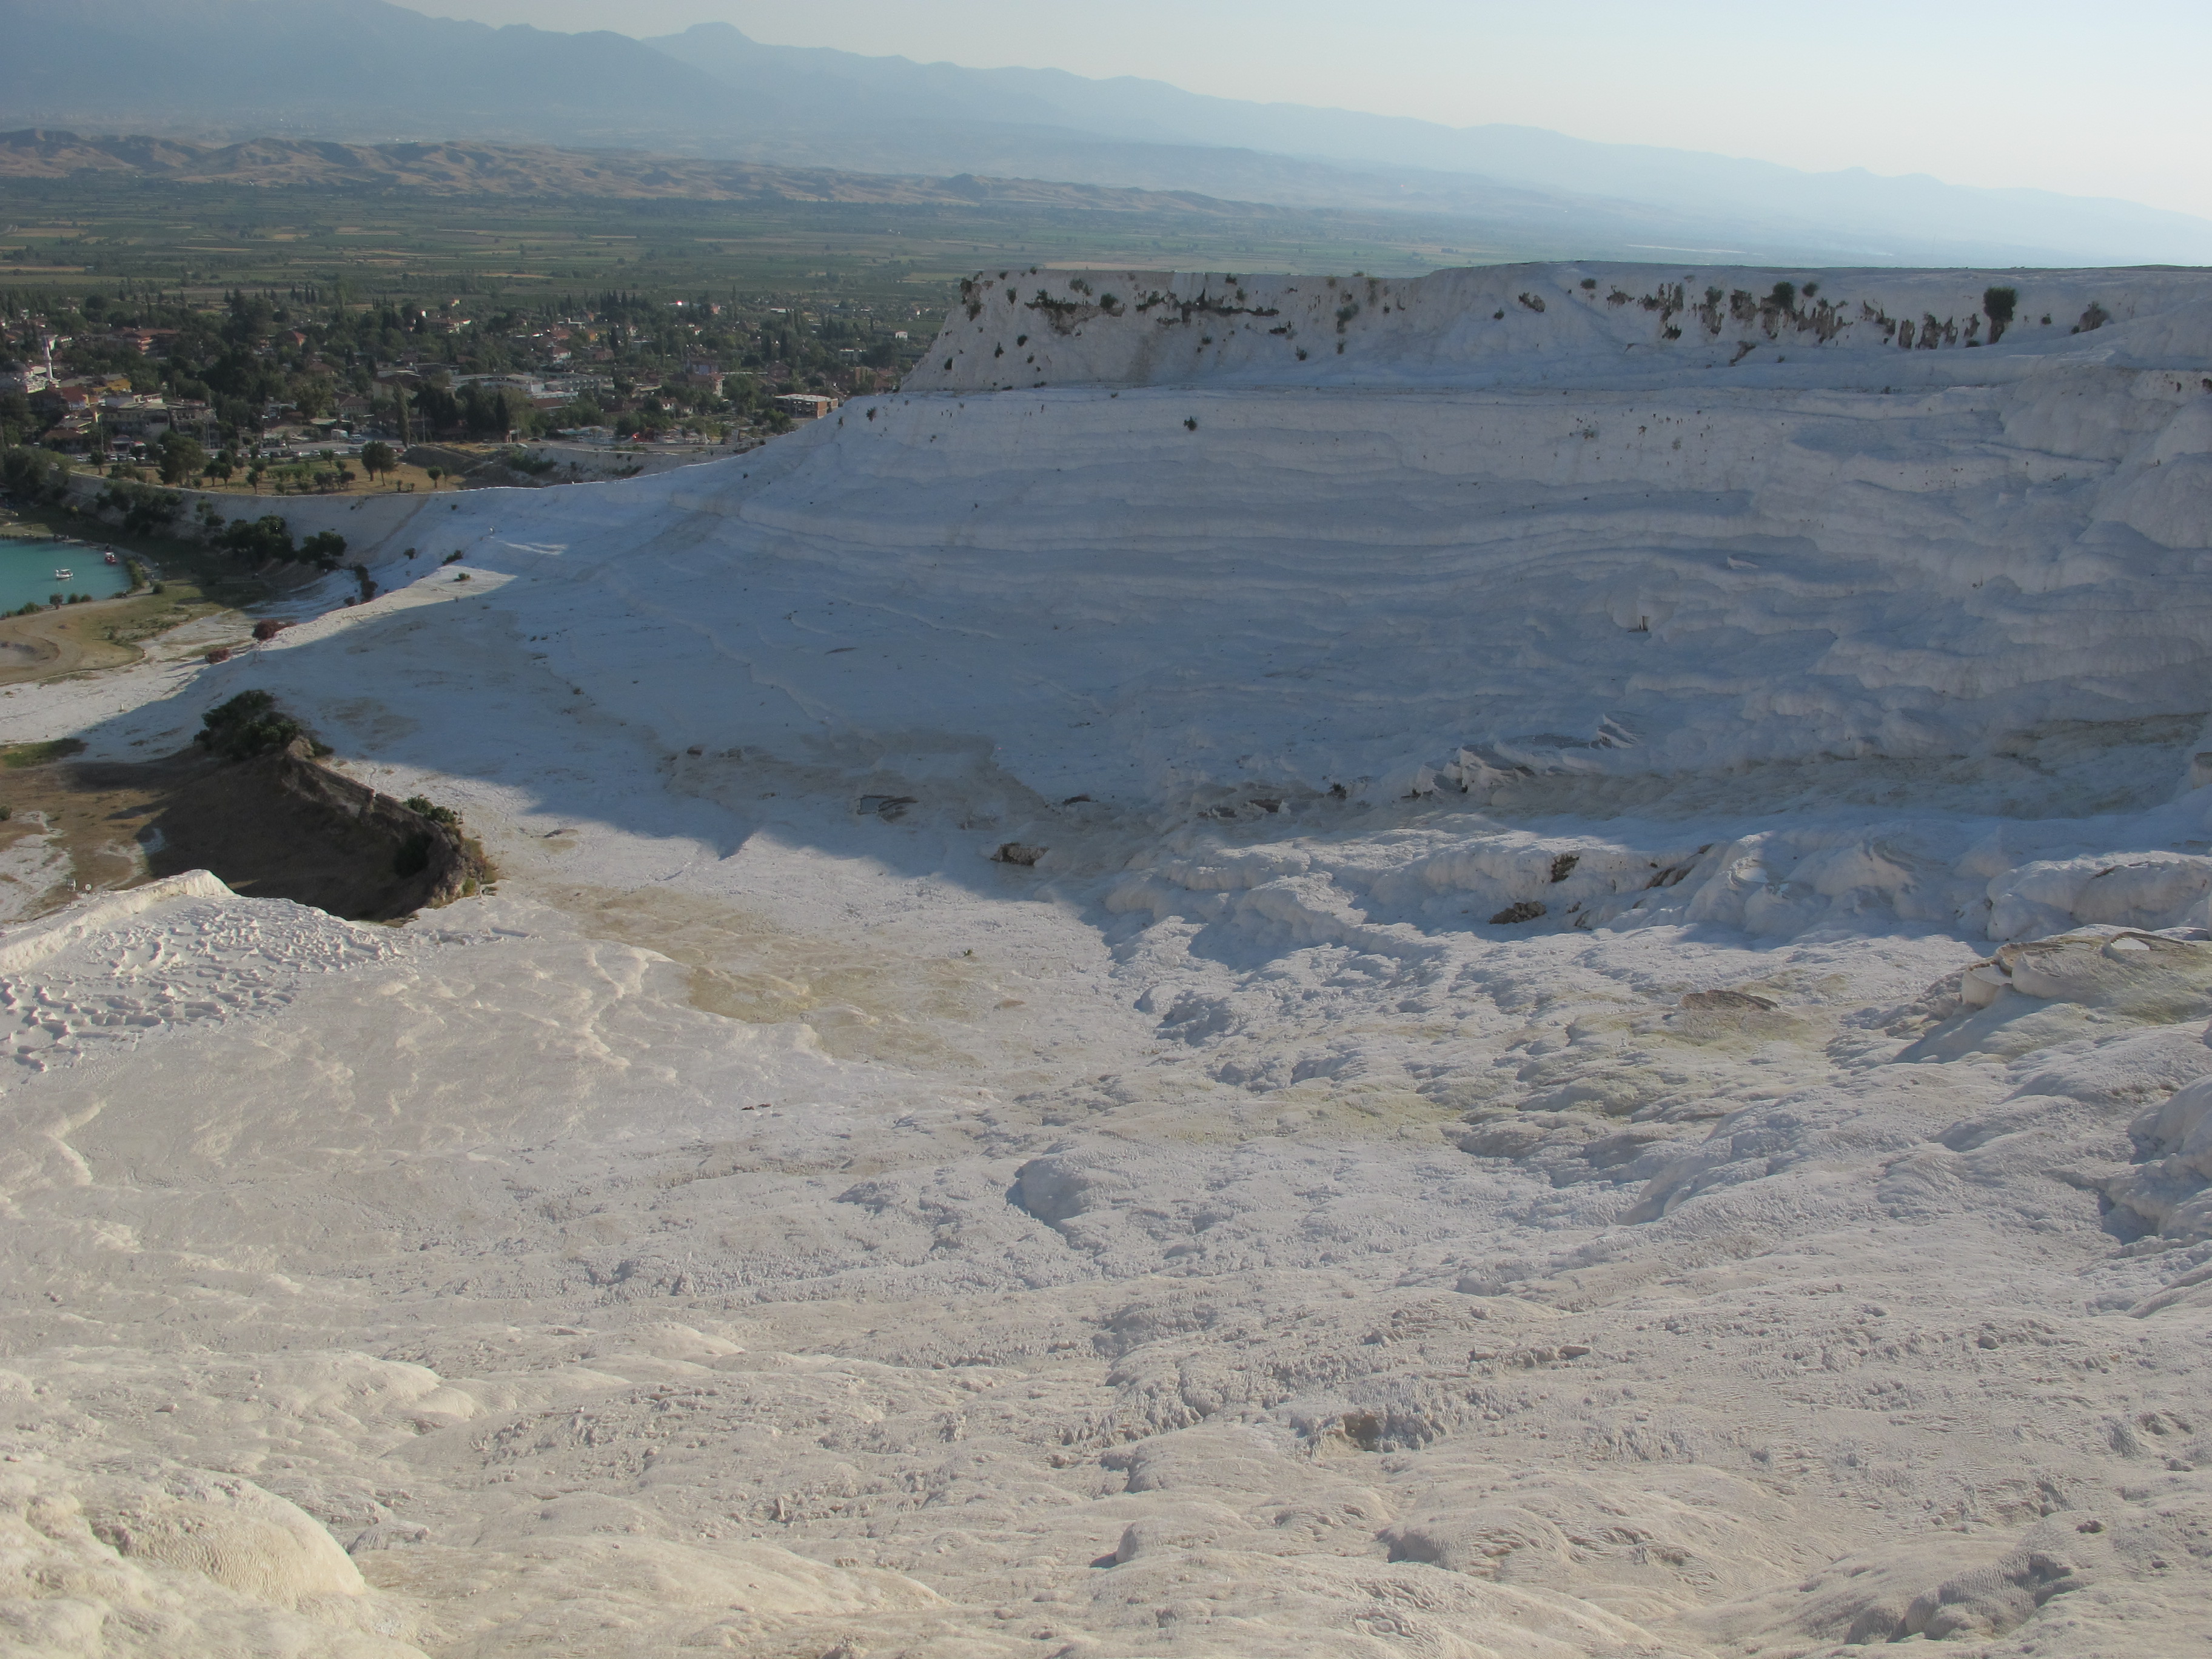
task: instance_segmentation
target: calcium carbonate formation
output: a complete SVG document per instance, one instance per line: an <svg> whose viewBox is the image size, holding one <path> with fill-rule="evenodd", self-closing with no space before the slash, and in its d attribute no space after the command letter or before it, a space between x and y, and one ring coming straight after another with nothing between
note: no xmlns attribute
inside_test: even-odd
<svg viewBox="0 0 2212 1659"><path fill-rule="evenodd" d="M1205 1656L1814 1655L1918 1639L1990 1655L2182 1652L2203 1636L2212 1425L2201 1352L2212 1309L2212 276L2186 271L1801 271L1590 264L1449 271L1419 279L1006 270L979 273L910 381L745 456L629 482L296 508L299 533L340 524L380 592L210 665L204 648L0 699L0 738L83 738L94 761L165 753L238 690L269 689L376 790L453 802L500 866L498 890L389 929L194 880L93 898L2 935L0 1620L23 1651L49 1654ZM42 829L5 851L13 915L29 916L64 855Z"/></svg>

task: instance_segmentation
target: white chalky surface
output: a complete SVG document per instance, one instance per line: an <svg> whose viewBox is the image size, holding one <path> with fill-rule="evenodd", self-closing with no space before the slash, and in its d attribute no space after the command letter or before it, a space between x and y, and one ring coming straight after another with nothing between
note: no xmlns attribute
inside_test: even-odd
<svg viewBox="0 0 2212 1659"><path fill-rule="evenodd" d="M1100 1656L1808 1656L1911 1638L1983 1655L2178 1655L2212 1642L2212 279L2194 273L1789 273L1565 265L1366 282L990 271L911 384L744 457L627 483L434 497L363 553L385 593L213 667L169 659L0 698L0 741L81 735L102 759L170 752L219 699L265 686L377 788L456 806L502 866L497 892L385 928L191 881L92 898L0 936L0 1646L32 1655ZM1990 343L1980 294L2015 285L2014 323Z"/></svg>

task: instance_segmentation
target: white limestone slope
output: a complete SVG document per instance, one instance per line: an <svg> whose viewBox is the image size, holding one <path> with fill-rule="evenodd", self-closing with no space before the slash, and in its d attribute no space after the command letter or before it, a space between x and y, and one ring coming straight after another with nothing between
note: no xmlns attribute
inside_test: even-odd
<svg viewBox="0 0 2212 1659"><path fill-rule="evenodd" d="M384 593L214 667L181 659L0 697L0 740L83 734L96 757L161 753L240 689L271 689L378 787L457 805L503 866L500 892L390 930L191 882L81 907L0 939L0 1630L28 1652L1455 1656L1824 1654L1901 1638L1995 1656L2180 1651L2203 1637L2211 1519L2212 1124L2211 697L2212 278L2196 272L1809 274L1560 266L1378 283L1062 273L984 276L915 381L741 459L629 483L424 498L365 550ZM2019 292L2002 339L1967 323L1995 285Z"/></svg>
<svg viewBox="0 0 2212 1659"><path fill-rule="evenodd" d="M1049 386L1404 386L1589 385L1613 389L1684 380L1731 364L1740 371L1720 384L1932 386L2012 380L2053 357L2148 368L2203 367L2205 276L2199 270L2010 270L1693 267L1595 263L1474 267L1407 278L1027 269L977 273L905 391L970 392ZM1965 370L1943 354L1967 349L1992 353ZM2012 291L2012 315L1987 303L1990 289ZM1796 376L1767 374L1796 357ZM2122 331L2083 342L2115 324Z"/></svg>

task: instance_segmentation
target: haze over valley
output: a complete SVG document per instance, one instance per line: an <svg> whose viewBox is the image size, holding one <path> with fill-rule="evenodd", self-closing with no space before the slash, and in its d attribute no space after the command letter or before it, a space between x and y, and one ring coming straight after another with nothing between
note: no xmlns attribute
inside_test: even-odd
<svg viewBox="0 0 2212 1659"><path fill-rule="evenodd" d="M1154 80L1093 80L1049 70L977 70L830 50L767 46L718 21L650 40L432 18L383 0L4 0L0 18L13 48L0 68L0 106L9 125L109 136L127 110L126 132L232 142L268 137L377 143L481 139L587 149L629 147L714 159L877 173L993 176L1202 194L1294 208L1410 211L1474 222L1519 257L1679 258L1889 264L2198 263L2212 257L2212 220L2106 198L1949 186L1925 175L1882 179L1859 168L1823 173L1652 145L1597 143L1523 125L1447 126L1404 118L1203 96Z"/></svg>

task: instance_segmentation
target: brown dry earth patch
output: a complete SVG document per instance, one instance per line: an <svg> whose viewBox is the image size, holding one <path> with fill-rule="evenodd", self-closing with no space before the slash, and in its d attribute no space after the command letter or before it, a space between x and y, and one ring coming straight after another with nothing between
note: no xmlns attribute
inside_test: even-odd
<svg viewBox="0 0 2212 1659"><path fill-rule="evenodd" d="M0 771L0 801L11 814L0 826L0 852L39 834L58 842L70 871L46 892L15 906L20 915L33 915L68 901L76 884L114 889L194 869L208 869L241 895L294 900L351 920L391 921L475 891L492 873L480 849L455 827L437 823L308 757L302 744L291 750L227 762L195 747L149 763L87 762L62 758Z"/></svg>

